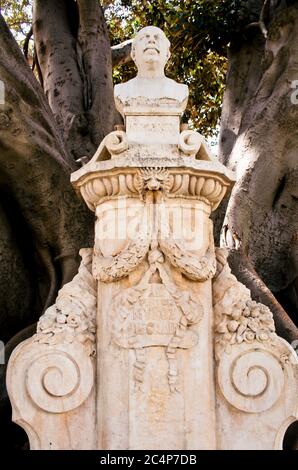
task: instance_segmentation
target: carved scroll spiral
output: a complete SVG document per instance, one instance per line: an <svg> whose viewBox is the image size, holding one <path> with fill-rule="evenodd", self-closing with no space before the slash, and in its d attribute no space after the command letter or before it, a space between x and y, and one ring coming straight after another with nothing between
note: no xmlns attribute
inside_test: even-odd
<svg viewBox="0 0 298 470"><path fill-rule="evenodd" d="M241 345L235 352L223 355L218 368L218 380L221 391L228 403L238 409L248 413L257 413L265 411L271 408L278 400L282 392L284 385L284 372L281 364L278 358L269 350L254 347L251 345Z"/></svg>
<svg viewBox="0 0 298 470"><path fill-rule="evenodd" d="M56 349L48 350L42 353L39 349L38 355L30 364L27 370L26 377L26 386L28 394L34 403L40 408L48 412L55 413L63 413L74 409L78 407L86 400L90 393L93 386L93 370L92 359L81 350L80 345L76 345L76 348L68 347L69 351Z"/></svg>
<svg viewBox="0 0 298 470"><path fill-rule="evenodd" d="M106 136L105 143L107 149L110 153L111 154L119 154L125 151L128 147L128 143L126 133L123 131L118 130L112 132Z"/></svg>
<svg viewBox="0 0 298 470"><path fill-rule="evenodd" d="M202 142L202 137L197 132L190 130L185 130L180 133L179 137L179 141L178 145L180 150L187 155L195 155L199 150L201 146Z"/></svg>

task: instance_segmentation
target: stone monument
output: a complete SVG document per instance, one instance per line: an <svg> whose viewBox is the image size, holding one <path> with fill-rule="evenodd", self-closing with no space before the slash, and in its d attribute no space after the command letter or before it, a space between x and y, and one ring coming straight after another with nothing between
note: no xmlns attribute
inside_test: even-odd
<svg viewBox="0 0 298 470"><path fill-rule="evenodd" d="M169 42L160 28L148 27L141 30L133 41L132 56L139 70L136 78L115 87L115 103L124 120L124 125L105 137L91 161L73 174L70 181L96 216L94 247L81 249L82 261L77 276L61 289L56 301L39 320L36 334L16 348L9 362L7 384L13 410L13 420L25 429L33 449L281 449L286 428L297 419L297 357L289 344L276 335L272 314L267 307L252 300L249 290L231 274L225 250L214 246L211 215L233 184L234 175L215 159L201 134L179 125L187 103L188 87L165 77L164 68L169 56Z"/></svg>

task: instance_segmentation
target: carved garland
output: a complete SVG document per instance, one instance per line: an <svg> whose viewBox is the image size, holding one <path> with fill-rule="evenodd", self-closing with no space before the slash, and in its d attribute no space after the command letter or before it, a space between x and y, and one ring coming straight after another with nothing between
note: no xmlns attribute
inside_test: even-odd
<svg viewBox="0 0 298 470"><path fill-rule="evenodd" d="M143 237L139 237L136 241L131 242L128 247L116 256L114 257L105 257L96 249L94 253L92 269L94 278L106 283L116 281L127 276L142 262L149 250L150 240L145 234Z"/></svg>
<svg viewBox="0 0 298 470"><path fill-rule="evenodd" d="M233 276L227 262L227 250L216 248L216 256L218 264L216 276L213 283L214 297L216 300L214 304L214 310L216 323L215 328L216 335L215 339L216 349L216 355L219 360L222 352L230 352L233 345L240 344L244 342L251 344L255 341L262 342L273 342L276 338L273 316L270 310L267 306L256 302L251 299L250 291Z"/></svg>
<svg viewBox="0 0 298 470"><path fill-rule="evenodd" d="M94 278L105 283L117 281L127 276L142 262L149 250L152 234L152 228L149 222L148 227L147 226L147 212L145 209L140 223L141 231L137 234L136 238L129 242L127 247L115 256L103 256L100 248L95 243L92 265L92 273Z"/></svg>
<svg viewBox="0 0 298 470"><path fill-rule="evenodd" d="M47 309L45 313L40 318L37 327L37 333L33 338L34 342L51 345L70 344L74 342L79 342L85 346L88 355L95 355L95 339L96 307L97 301L95 281L91 273L92 251L94 251L90 248L80 250L80 254L82 258L78 273L71 282L67 284L60 290L55 304Z"/></svg>
<svg viewBox="0 0 298 470"><path fill-rule="evenodd" d="M177 268L190 279L201 282L206 281L214 276L216 272L216 263L215 250L213 240L212 223L210 220L209 227L209 242L207 251L203 256L199 258L196 253L188 250L184 247L182 241L179 243L170 237L168 238L159 240L160 246L166 257L173 266Z"/></svg>

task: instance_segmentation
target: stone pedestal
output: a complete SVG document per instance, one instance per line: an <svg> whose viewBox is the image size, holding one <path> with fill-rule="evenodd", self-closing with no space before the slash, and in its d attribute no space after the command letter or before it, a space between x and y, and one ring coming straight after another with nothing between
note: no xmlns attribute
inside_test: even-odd
<svg viewBox="0 0 298 470"><path fill-rule="evenodd" d="M97 357L98 376L108 380L102 380L99 389L97 408L98 414L98 447L106 449L163 449L196 448L198 441L203 449L213 449L216 445L215 396L212 337L213 326L212 291L211 277L217 272L210 215L212 204L197 195L195 189L198 183L203 191L206 184L215 191L213 204L217 204L216 194L220 195L227 179L209 175L199 170L199 163L193 163L194 168L187 170L176 162L177 167L145 170L134 167L112 170L110 176L114 197L101 196L96 200L94 189L102 164L95 168L92 178L88 177L88 194L96 208L96 237L93 264L93 277L98 280ZM120 182L132 181L127 199L117 199ZM170 191L179 179L180 197ZM159 189L149 190L152 184L160 185ZM193 196L189 191L192 177Z"/></svg>
<svg viewBox="0 0 298 470"><path fill-rule="evenodd" d="M214 247L211 212L216 209L233 183L234 175L214 158L202 135L187 129L179 130L179 121L187 102L187 87L164 77L154 81L147 94L143 78L138 78L115 88L116 105L124 118L125 127L106 136L91 161L72 175L72 183L96 217L94 247L81 250L82 263L75 278L61 289L55 303L40 319L36 335L20 345L13 353L8 366L7 384L13 410L13 420L27 431L32 449L165 449L169 450L208 449L280 449L286 428L297 418L297 357L290 345L276 335L272 314L268 308L252 300L249 290L231 274L225 250ZM163 46L158 42L159 32L140 33L139 43L147 42L148 64L156 52L162 56Z"/></svg>

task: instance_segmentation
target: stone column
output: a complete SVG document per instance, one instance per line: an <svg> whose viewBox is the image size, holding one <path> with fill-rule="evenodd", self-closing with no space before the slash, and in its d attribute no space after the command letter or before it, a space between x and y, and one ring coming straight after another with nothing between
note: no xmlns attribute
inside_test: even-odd
<svg viewBox="0 0 298 470"><path fill-rule="evenodd" d="M98 448L109 449L216 449L215 396L213 342L212 279L216 271L215 251L210 213L218 204L228 188L229 180L218 165L217 173L206 170L214 164L186 159L171 161L155 157L145 162L131 158L128 167L126 159L119 156L117 160L88 165L78 173L77 185L89 206L93 206L96 213L95 244L93 259L93 277L98 280L97 349L97 398Z"/></svg>
<svg viewBox="0 0 298 470"><path fill-rule="evenodd" d="M111 219L128 229L130 224L138 222L145 224L141 219L145 212L148 223L161 222L158 214L161 209L163 217L171 210L186 231L191 231L191 221L186 219L196 215L206 238L198 251L198 261L210 249L209 270L203 282L194 282L184 277L173 259L166 257L162 250L162 244L154 237L142 240L137 233L135 239L127 243L126 253L120 257L109 280L102 281L103 270L95 256L93 274L99 279L97 329L99 393L97 406L98 418L98 447L106 449L175 449L179 448L194 449L199 441L202 449L215 448L215 417L213 356L211 336L212 324L212 302L211 279L215 269L213 243L209 246L210 237L208 233L210 207L205 203L179 199L170 202L175 203L151 204L141 203L133 199L127 199L127 211L118 208L118 200L108 201L96 207L97 225L103 223L105 211L110 211L108 239L96 240L96 247L102 247L106 258L114 256L127 241L119 240L111 243L110 232L114 229ZM123 272L122 260L129 261L128 272ZM186 242L182 256L187 256ZM135 211L134 221L131 211Z"/></svg>

